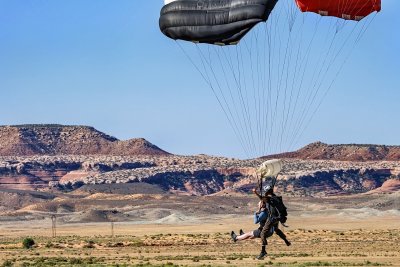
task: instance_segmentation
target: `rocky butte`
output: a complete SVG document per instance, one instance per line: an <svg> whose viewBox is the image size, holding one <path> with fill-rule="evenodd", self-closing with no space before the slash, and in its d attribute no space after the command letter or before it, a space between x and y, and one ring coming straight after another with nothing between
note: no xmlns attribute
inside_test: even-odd
<svg viewBox="0 0 400 267"><path fill-rule="evenodd" d="M0 156L23 156L46 155L115 155L124 156L147 155L167 155L169 154L142 138L123 141L111 136L105 134L91 127L85 126L44 125L17 125L15 126L0 126Z"/></svg>
<svg viewBox="0 0 400 267"><path fill-rule="evenodd" d="M16 190L32 190L39 192L74 190L84 185L103 184L145 184L158 187L166 193L195 195L226 194L232 192L247 193L255 186L254 169L264 160L271 157L284 159L285 166L278 179L277 188L284 194L296 196L321 196L342 194L394 192L400 189L400 176L399 147L359 145L328 145L321 143L311 144L297 151L258 159L242 160L204 155L192 156L180 156L169 153L143 139L132 139L123 141L87 126L40 125L0 126L0 200L2 192L10 193Z"/></svg>
<svg viewBox="0 0 400 267"><path fill-rule="evenodd" d="M285 153L264 157L267 158L286 158L309 159L325 160L348 161L400 161L400 146L372 145L359 145L355 144L339 145L330 145L320 142L315 142L304 147L294 152Z"/></svg>

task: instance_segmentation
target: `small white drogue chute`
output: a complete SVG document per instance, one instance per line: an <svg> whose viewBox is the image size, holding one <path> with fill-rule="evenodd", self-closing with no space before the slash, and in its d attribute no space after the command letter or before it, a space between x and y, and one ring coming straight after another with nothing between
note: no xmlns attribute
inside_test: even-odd
<svg viewBox="0 0 400 267"><path fill-rule="evenodd" d="M276 159L272 159L274 160L270 160L263 162L257 170L257 174L261 176L261 178L272 177L276 177L282 169L283 165L282 160Z"/></svg>
<svg viewBox="0 0 400 267"><path fill-rule="evenodd" d="M277 176L283 168L283 164L282 160L278 159L272 159L274 160L269 160L262 163L256 171L256 173L258 180L258 184L261 196L264 196L264 194L274 189L277 180Z"/></svg>

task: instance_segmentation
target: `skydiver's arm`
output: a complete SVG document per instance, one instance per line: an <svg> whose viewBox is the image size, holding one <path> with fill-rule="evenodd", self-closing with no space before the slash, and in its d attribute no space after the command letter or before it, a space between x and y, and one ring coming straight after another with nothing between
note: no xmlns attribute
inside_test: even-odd
<svg viewBox="0 0 400 267"><path fill-rule="evenodd" d="M257 191L257 189L253 189L252 191L261 201L262 197Z"/></svg>

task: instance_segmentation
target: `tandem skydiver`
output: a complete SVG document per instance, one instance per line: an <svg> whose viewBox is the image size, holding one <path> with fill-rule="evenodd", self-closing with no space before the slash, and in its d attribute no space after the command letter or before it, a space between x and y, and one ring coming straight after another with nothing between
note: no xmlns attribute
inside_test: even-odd
<svg viewBox="0 0 400 267"><path fill-rule="evenodd" d="M264 258L267 254L266 250L267 242L267 238L271 236L274 232L284 241L287 246L291 246L291 242L287 238L285 234L279 229L279 221L283 224L285 223L287 218L286 207L283 205L282 198L275 195L273 190L273 186L268 185L264 187L264 196L257 192L257 189L252 189L253 193L257 195L261 201L265 203L265 210L268 214L266 222L265 222L261 231L260 236L262 243L262 247L261 252L258 259Z"/></svg>
<svg viewBox="0 0 400 267"><path fill-rule="evenodd" d="M270 223L275 220L270 216L274 216L271 214L273 209L270 203L260 200L258 204L258 210L254 214L254 223L260 225L256 230L246 233L240 230L240 234L238 237L234 231L231 232L231 236L234 242L241 241L249 239L260 238L262 239L262 249L260 254L256 259L263 259L267 255L266 248L267 242L267 238L271 236L274 232L284 240L287 246L290 246L291 244L286 238L285 234L278 228L279 221L276 223ZM268 226L266 227L266 223Z"/></svg>

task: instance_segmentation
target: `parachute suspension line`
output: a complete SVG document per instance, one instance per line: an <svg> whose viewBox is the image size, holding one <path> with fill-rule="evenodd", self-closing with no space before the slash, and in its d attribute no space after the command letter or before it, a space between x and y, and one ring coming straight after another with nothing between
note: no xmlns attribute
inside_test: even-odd
<svg viewBox="0 0 400 267"><path fill-rule="evenodd" d="M236 74L235 68L232 57L229 53L229 59L226 53L223 49L223 53L226 60L233 76L236 85L236 89L241 107L242 112L241 113L244 125L244 134L246 134L248 144L248 148L251 149L251 144L247 122L247 120L245 114L244 101L241 92L241 86L239 76L238 78L239 74L240 73Z"/></svg>
<svg viewBox="0 0 400 267"><path fill-rule="evenodd" d="M270 144L269 133L271 128L272 114L272 104L271 100L272 96L272 81L273 83L272 66L273 62L272 53L274 48L272 42L272 32L273 34L272 26L274 22L274 16L269 21L269 23L264 23L265 40L264 49L264 80L263 93L262 106L264 111L262 115L263 119L263 125L262 132L263 142L262 146L264 155L268 153L270 148ZM267 47L265 50L265 45Z"/></svg>
<svg viewBox="0 0 400 267"><path fill-rule="evenodd" d="M274 31L275 36L274 39L278 38L279 42L278 51L278 64L275 72L276 80L272 84L273 91L275 95L275 105L272 106L273 112L271 119L272 123L270 128L273 134L274 135L270 137L271 143L273 140L274 144L273 146L270 142L271 151L275 152L278 151L279 144L277 140L278 140L280 132L279 129L280 109L282 105L279 103L282 101L281 92L281 87L285 69L291 36L290 27L286 28L286 25L284 20L288 18L286 12L286 17L284 14L287 9L284 4L286 3L284 1L280 7L280 12L275 24ZM286 42L284 41L285 37L283 33L287 32L287 37Z"/></svg>
<svg viewBox="0 0 400 267"><path fill-rule="evenodd" d="M297 107L300 100L300 92L302 91L305 80L306 74L310 60L310 56L314 42L316 36L322 20L321 16L317 18L317 23L316 21L312 37L310 40L306 53L304 57L304 58L300 61L305 62L302 68L303 70L301 77L301 79L297 90L297 94L294 106L294 110L297 111ZM294 125L293 130L289 136L288 137L289 143L290 145L293 138L294 134L295 135L299 119L301 119L301 116L297 115L296 119L294 116L295 114L293 111L290 121L291 124ZM304 100L304 98L302 102L303 104L299 106L300 109L306 104ZM289 145L289 150L293 148ZM295 113L301 113L299 112L301 111L297 112Z"/></svg>
<svg viewBox="0 0 400 267"><path fill-rule="evenodd" d="M358 35L355 42L350 50L346 56L345 59L336 73L334 78L329 85L322 98L313 112L310 118L304 128L302 130L300 135L299 133L298 139L299 139L307 128L318 111L320 109L321 105L331 89L333 85L339 76L351 55L355 48L358 43L362 37L367 31L370 26L374 20L377 14L376 12L372 17L372 19L368 22L370 23L365 23L362 27L362 29ZM297 140L296 140L295 144L299 141Z"/></svg>
<svg viewBox="0 0 400 267"><path fill-rule="evenodd" d="M274 119L276 108L274 109L273 99L275 99L275 107L277 106L278 98L278 91L276 88L274 78L277 75L274 75L275 71L279 73L280 68L281 52L281 42L282 44L281 35L277 33L280 25L279 20L282 14L282 8L277 10L277 15L270 18L269 23L270 28L269 33L269 52L268 56L269 58L268 91L267 101L268 101L267 107L268 109L269 118L267 121L268 129L266 129L266 135L268 151L270 154L274 151L272 148L272 140L274 132L274 127L275 119ZM278 60L272 56L278 54ZM271 68L272 64L273 66L277 65L277 67L273 69ZM271 40L278 40L280 44L276 44L278 43ZM275 79L279 81L279 76ZM274 27L271 26L274 25Z"/></svg>
<svg viewBox="0 0 400 267"><path fill-rule="evenodd" d="M312 50L312 46L318 30L322 18L320 16L315 24L314 30L311 38L307 46L307 48L305 52L304 57L301 57L301 63L299 69L303 69L300 79L300 81L296 87L297 94L296 94L294 106L289 121L289 125L293 125L293 124L295 117L294 115L297 113L297 107L299 102L302 89L305 78L306 71L308 67L310 60L310 54ZM287 138L290 142L290 136L294 135L295 129L296 128L292 128L292 131L287 133ZM291 149L290 145L288 149ZM303 21L305 20L304 18Z"/></svg>
<svg viewBox="0 0 400 267"><path fill-rule="evenodd" d="M258 47L262 47L260 43L259 36L259 27L258 27L255 32L254 39L254 44L256 52L256 57L257 79L257 97L254 98L257 100L257 105L256 109L257 115L257 122L258 140L257 145L258 143L258 155L262 155L263 152L261 144L262 144L262 118L261 113L262 109L261 100L261 86L263 82L263 76L261 75L262 71L260 68L260 52L258 48Z"/></svg>
<svg viewBox="0 0 400 267"><path fill-rule="evenodd" d="M363 25L362 29L356 39L356 44L360 43L359 42L365 34L370 27L372 23L375 19L378 13L376 11L372 16L372 17L368 23L367 22ZM355 48L354 46L353 50Z"/></svg>
<svg viewBox="0 0 400 267"><path fill-rule="evenodd" d="M329 44L328 50L325 54L321 54L316 62L314 70L310 80L310 86L303 91L307 91L304 98L302 102L300 114L296 120L294 126L294 131L295 129L294 136L298 132L304 122L307 112L310 108L312 104L312 99L316 92L315 85L318 81L323 69L331 53L333 46L335 40L337 36L336 31L330 42L328 42ZM330 31L328 29L327 36L328 36ZM330 27L334 26L333 22ZM326 42L330 39L326 38Z"/></svg>
<svg viewBox="0 0 400 267"><path fill-rule="evenodd" d="M282 71L279 75L279 79L277 87L279 93L284 89L281 107L276 108L278 113L280 111L281 116L278 116L279 123L280 124L276 126L281 130L278 133L276 141L276 150L282 151L282 144L281 139L283 134L286 129L284 127L284 117L286 112L287 106L287 92L289 76L292 64L291 65L293 50L292 46L293 38L292 39L293 31L293 27L295 23L295 16L291 16L293 17L288 17L288 35L285 53L284 59L282 67ZM294 5L290 5L286 7L287 13L291 13L293 8L290 8Z"/></svg>
<svg viewBox="0 0 400 267"><path fill-rule="evenodd" d="M259 125L258 121L259 115L259 110L257 109L258 103L257 104L256 89L256 85L254 77L255 72L254 67L255 67L253 63L253 55L252 51L253 45L253 40L251 37L250 48L249 46L246 41L247 40L243 40L243 43L249 55L250 67L251 79L252 83L251 86L253 90L252 91L252 95L253 107L254 111L256 118L254 122L253 122L256 126L257 136L259 142ZM258 147L255 147L255 154L259 153ZM249 113L251 114L250 110ZM250 36L253 37L253 35Z"/></svg>
<svg viewBox="0 0 400 267"><path fill-rule="evenodd" d="M261 68L260 61L260 47L264 47L260 43L261 41L259 37L259 28L257 28L255 32L254 39L254 45L256 53L256 58L257 80L257 96L255 97L257 106L256 105L257 121L257 127L258 143L257 141L258 147L258 155L262 155L264 151L263 150L262 145L261 145L263 141L262 138L262 129L263 125L262 116L262 107L263 109L261 102L262 100L261 87L263 83L263 78L262 74L263 72ZM265 51L265 49L262 50Z"/></svg>
<svg viewBox="0 0 400 267"><path fill-rule="evenodd" d="M293 27L294 26L297 15L298 14L296 4L295 6L292 2L292 0L286 0L286 9L285 9L288 20L289 31L292 31Z"/></svg>
<svg viewBox="0 0 400 267"><path fill-rule="evenodd" d="M254 139L253 141L251 134L250 136L249 127L250 127L247 123L249 119L248 119L250 116L251 115L247 113L246 106L245 97L243 97L243 92L241 88L242 88L242 83L240 82L241 83L237 83L237 87L238 98L242 101L240 101L242 105L242 110L245 112L241 112L241 113L243 117L243 122L245 125L246 132L249 145L249 149L250 151L254 151ZM232 67L232 57L230 57L230 64ZM236 76L235 73L233 66L231 69L233 73ZM252 156L254 155L254 152L249 154ZM240 68L238 68L238 73L240 70ZM240 77L242 76L239 72ZM238 79L235 77L236 81Z"/></svg>
<svg viewBox="0 0 400 267"><path fill-rule="evenodd" d="M348 36L343 44L339 49L335 55L330 61L326 68L325 72L323 75L322 79L321 79L317 88L317 92L319 92L320 88L322 87L322 83L329 71L332 67L334 63L341 54L347 43L348 43L356 29L359 24L360 23L356 23L353 29Z"/></svg>
<svg viewBox="0 0 400 267"><path fill-rule="evenodd" d="M213 65L211 61L211 57L210 46L207 46L208 50L208 61L204 54L198 46L197 44L196 46L197 48L199 53L201 56L202 60L205 60L202 62L206 62L210 70L217 85L220 92L222 98L229 113L230 117L234 124L237 130L239 130L239 128L237 125L235 118L232 113L230 105L229 105L227 100L220 83L219 80L216 75L214 70ZM241 137L240 131L239 134Z"/></svg>
<svg viewBox="0 0 400 267"><path fill-rule="evenodd" d="M236 87L238 95L238 98L240 101L243 112L242 111L243 122L245 126L245 131L247 135L247 139L249 144L249 149L256 152L256 148L255 144L251 119L251 115L249 105L249 98L247 94L247 84L245 80L245 75L244 71L245 71L243 60L243 51L239 52L239 51L236 45L235 49L236 57L235 68L231 56L229 61L224 51L224 55L231 70L233 76L236 83ZM243 93L243 87L245 87L244 90L246 94ZM235 70L235 69L237 69L237 75ZM251 153L253 155L255 154Z"/></svg>
<svg viewBox="0 0 400 267"><path fill-rule="evenodd" d="M358 39L359 36L366 32L365 27L366 24L364 24L355 41L352 48L351 48L344 61L341 65L336 74L325 93L324 92L323 98L318 104L316 109L314 111L311 116L314 117L320 106L322 102L322 101L326 96L330 90L340 73L351 54L359 40ZM360 23L357 23L349 34L347 38L345 43L342 45L332 61L336 61L336 59L342 51L346 45L346 44L354 34L355 31L357 27ZM310 123L312 123L310 119L308 123L307 124L307 128ZM300 132L302 133L304 132L306 127ZM320 89L322 85L323 84L320 84L318 89ZM296 138L298 139L302 136L301 135ZM371 19L370 24L372 21ZM372 17L375 18L375 17L376 16ZM330 69L326 70L329 71L329 70ZM370 25L369 23L368 26Z"/></svg>
<svg viewBox="0 0 400 267"><path fill-rule="evenodd" d="M220 85L218 81L218 79L213 68L213 66L211 62L211 54L209 51L209 59L207 62L206 58L199 48L198 52L199 51L202 56L205 60L208 65L209 69L212 71L214 79L215 79L219 86L221 95L222 95L225 101L225 103L228 109L230 110L230 106L226 100L226 98ZM249 156L251 156L252 155L251 150L251 141L248 137L247 139L249 143L248 146ZM230 112L230 113L232 117L232 121L234 121L237 126L236 121L236 120L232 114L232 112ZM238 113L237 110L236 113ZM208 47L209 49L209 46Z"/></svg>
<svg viewBox="0 0 400 267"><path fill-rule="evenodd" d="M297 15L295 5L290 5L286 8L290 14L288 22L289 26L289 38L288 40L289 54L287 67L283 67L286 69L286 74L284 92L283 104L282 117L280 118L281 122L281 129L279 139L279 149L281 152L284 145L286 150L287 144L283 143L284 139L285 132L289 132L289 129L287 127L287 118L292 106L293 88L290 91L290 97L288 101L288 97L289 79L291 74L293 81L297 74L297 66L301 47L302 41L301 43L302 37L302 31L298 31L299 44L298 47L295 67L293 68L292 60L293 56L293 52L297 52L295 51L294 46L296 43L297 39L295 35L292 38L294 26L295 26ZM304 27L304 19L302 25Z"/></svg>
<svg viewBox="0 0 400 267"><path fill-rule="evenodd" d="M243 80L245 87L245 93L246 101L248 112L249 118L248 116L250 127L250 131L253 143L253 147L254 151L253 156L256 157L258 153L257 152L258 148L257 147L256 137L257 133L256 130L257 124L257 120L252 119L254 118L252 110L255 109L255 113L257 112L256 107L256 106L251 107L251 96L248 95L251 94L255 95L256 93L256 88L251 85L246 79L247 76L248 78L252 80L252 84L255 84L254 75L254 71L255 67L254 66L251 67L251 71L250 69L245 67L245 58L246 60L245 47L240 46L240 50L241 68L243 72ZM251 50L250 49L249 54L250 60L248 64L253 65L252 54L253 54ZM246 72L246 70L252 72L250 76ZM251 89L247 87L252 87L252 91Z"/></svg>
<svg viewBox="0 0 400 267"><path fill-rule="evenodd" d="M216 93L212 84L210 81L206 76L194 62L192 58L188 55L184 48L182 47L178 41L175 41L175 42L180 48L185 55L189 60L191 63L199 73L203 79L209 86L213 92L213 93L217 99L218 102L225 115L227 118L230 125L234 131L236 136L237 136L242 147L246 154L249 155L247 150L243 143L240 140L239 135L238 135L234 126L230 119L217 94Z"/></svg>
<svg viewBox="0 0 400 267"><path fill-rule="evenodd" d="M243 104L246 117L246 121L248 125L247 130L248 130L251 148L249 148L253 151L252 155L254 155L256 150L252 122L251 117L250 107L248 94L245 69L244 64L242 46L238 45L240 46L235 46L236 56L239 75L240 85L241 83L240 92L240 96L242 100L243 98ZM239 50L240 47L240 52Z"/></svg>
<svg viewBox="0 0 400 267"><path fill-rule="evenodd" d="M256 148L254 138L252 123L250 113L249 99L247 91L247 87L245 71L243 59L243 53L240 45L241 50L239 54L238 47L239 46L235 46L236 50L236 57L238 61L238 71L240 75L239 78L240 82L242 77L243 79L243 87L240 87L240 95L243 100L244 107L245 109L245 113L247 117L248 126L249 134L250 134L251 146L252 151L256 151ZM242 89L244 89L245 94L244 95Z"/></svg>
<svg viewBox="0 0 400 267"><path fill-rule="evenodd" d="M277 66L275 71L277 72L277 75L276 86L274 82L271 82L271 92L275 93L275 97L271 96L271 98L274 97L275 101L275 105L271 103L271 123L269 128L270 128L268 139L269 141L268 146L270 147L271 151L275 151L277 149L271 149L272 147L271 140L273 140L273 136L275 133L274 128L276 120L277 114L278 105L279 101L279 97L280 91L277 85L278 84L280 80L281 60L281 52L282 42L281 35L277 34L279 26L279 18L282 12L282 8L281 8L278 15L277 22L274 28L274 36L279 42L278 48L277 50L278 52L273 54L278 54L278 63L276 64L272 64ZM272 88L275 87L275 90ZM274 48L275 50L275 45Z"/></svg>
<svg viewBox="0 0 400 267"><path fill-rule="evenodd" d="M267 46L269 50L270 48L268 44L268 29L267 22L263 24L264 33L263 46L263 50L262 48L263 54L262 58L263 60L263 65L262 63L263 68L261 77L263 78L261 82L262 84L262 95L260 99L260 103L261 117L261 133L262 143L260 143L261 152L264 156L266 152L266 144L265 131L268 126L267 125L268 109L267 105L265 103L265 99L266 91L268 91L267 79ZM269 68L269 64L271 63L268 63Z"/></svg>
<svg viewBox="0 0 400 267"><path fill-rule="evenodd" d="M279 101L281 94L280 94L285 74L284 75L285 71L289 69L289 65L291 54L291 48L290 44L291 44L292 31L289 31L288 34L285 51L284 58L282 65L282 67L278 74L279 80L278 78L277 91L277 100L275 104L275 107L274 120L280 119L277 126L278 128L282 130L279 132L278 130L277 135L278 135L276 141L279 137L279 133L282 133L283 131L282 127L283 127L281 119L284 116L278 116L278 113L284 113L286 108L286 97L287 91L285 87L283 98L283 108L280 109L278 106ZM279 142L276 142L275 146L275 150L279 150L280 152L281 148ZM288 72L286 72L286 77L288 77ZM281 112L278 111L281 110Z"/></svg>
<svg viewBox="0 0 400 267"><path fill-rule="evenodd" d="M358 25L363 25L362 29L364 29L367 23L363 24L361 22L357 22L355 26L349 35L346 39L345 43L341 46L335 54L336 55L332 58L327 66L326 70L322 76L318 76L319 78L315 80L314 89L317 85L317 88L315 92L313 97L312 102L313 103L316 101L314 100L318 94L325 80L327 75L339 56L340 56L343 50L353 34ZM306 114L309 114L309 110L314 106L312 104L308 106L308 110ZM360 10L365 7L367 3L363 3L365 4L360 8ZM361 30L358 35L358 36L362 35L363 30ZM357 37L356 39L354 45L358 42ZM338 74L335 77L333 81L337 79ZM318 109L316 109L316 111L311 113L313 114L316 113ZM333 85L333 82L331 84L328 88L329 88ZM308 115L302 118L306 119ZM377 13L376 12L373 18L375 18L375 17ZM325 98L326 92L323 97L323 99ZM354 48L350 50L353 52ZM357 11L354 8L353 11ZM338 68L342 70L342 67ZM322 104L318 104L319 107ZM347 61L347 58L344 60ZM347 8L348 6L344 7ZM371 19L370 24L372 21ZM338 31L335 32L338 33ZM319 102L322 103L322 101ZM304 125L299 125L302 126Z"/></svg>
<svg viewBox="0 0 400 267"><path fill-rule="evenodd" d="M339 11L339 13L344 13L342 12L347 9L345 8L349 6L349 0L340 0L338 9ZM346 20L342 20L338 19L337 21L336 19L336 32L338 32L344 28L346 24Z"/></svg>
<svg viewBox="0 0 400 267"><path fill-rule="evenodd" d="M268 127L269 120L268 118L269 114L269 110L270 110L268 101L270 93L271 61L271 43L270 32L268 28L270 24L264 23L264 38L263 53L264 51L263 60L263 64L264 68L263 75L264 79L263 80L263 86L261 104L263 112L261 113L262 119L262 127L261 131L262 137L263 142L260 144L262 148L262 154L266 154L267 151L266 146L267 139L266 134ZM267 55L268 57L268 63L267 60Z"/></svg>
<svg viewBox="0 0 400 267"><path fill-rule="evenodd" d="M233 96L232 89L226 72L225 67L221 58L221 57L220 53L216 51L216 53L217 57L218 57L222 72L226 83L226 87L228 88L230 98L233 106L233 110L235 111L235 117L238 118L240 118L239 112L238 111L237 104ZM245 144L243 134L245 133L242 122L240 119L238 120L234 120L233 118L233 121L235 124L238 130L240 138L241 143ZM216 47L215 50L217 50L222 49L223 52L223 50L222 47ZM236 125L239 124L239 126Z"/></svg>
<svg viewBox="0 0 400 267"><path fill-rule="evenodd" d="M283 129L287 129L288 121L288 120L291 113L292 111L294 115L295 110L292 103L296 78L300 70L299 59L301 58L301 54L303 42L303 34L302 34L304 27L305 22L304 18L303 18L299 32L299 39L294 68L293 72L291 85L290 88L290 95L288 108L287 112L284 116L283 121L284 119L284 124ZM281 132L281 136L280 140L281 146L283 141L284 141L286 145L287 138L286 137L288 134L289 130ZM285 147L286 150L289 147Z"/></svg>

